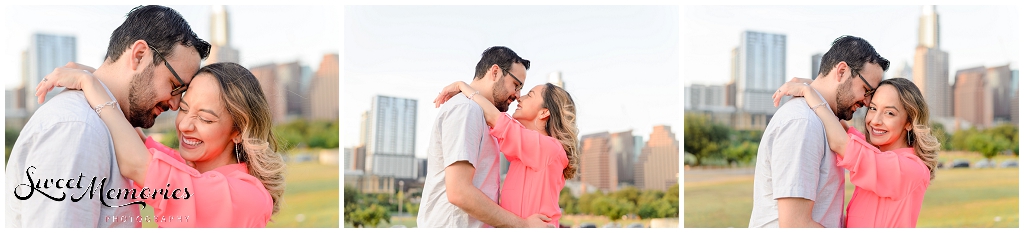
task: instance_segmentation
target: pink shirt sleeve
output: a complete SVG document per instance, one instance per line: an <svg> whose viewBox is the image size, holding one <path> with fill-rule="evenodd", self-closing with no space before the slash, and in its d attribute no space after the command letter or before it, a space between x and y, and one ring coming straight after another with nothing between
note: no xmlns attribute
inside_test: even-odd
<svg viewBox="0 0 1024 233"><path fill-rule="evenodd" d="M865 136L855 128L851 126L847 132L850 139L845 151L841 153L836 153L838 165L846 169L850 172L850 181L856 186L873 192L881 197L885 197L896 198L905 192L900 190L907 186L902 184L906 179L902 170L900 155L892 151L882 152L877 148L865 141Z"/></svg>
<svg viewBox="0 0 1024 233"><path fill-rule="evenodd" d="M542 169L548 162L549 158L542 150L564 150L559 142L554 138L549 136L545 136L535 131L527 129L521 124L513 119L507 114L501 114L494 126L490 131L491 135L497 138L500 150L508 160L521 160L523 164L531 169L536 170Z"/></svg>
<svg viewBox="0 0 1024 233"><path fill-rule="evenodd" d="M163 216L187 216L193 219L187 222L179 221L160 222L160 227L191 227L260 226L261 220L253 221L239 216L260 215L264 226L270 217L272 205L269 195L260 182L253 177L227 170L218 169L202 173L186 164L184 159L174 150L148 137L145 143L152 155L145 180L145 185L151 189L166 189L168 194L143 200L155 209L155 214ZM233 173L224 175L222 172ZM173 194L177 193L177 199Z"/></svg>

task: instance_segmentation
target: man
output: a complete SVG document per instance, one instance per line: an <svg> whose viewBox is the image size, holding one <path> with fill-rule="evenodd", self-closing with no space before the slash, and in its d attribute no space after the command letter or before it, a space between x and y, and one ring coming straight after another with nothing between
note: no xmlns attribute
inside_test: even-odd
<svg viewBox="0 0 1024 233"><path fill-rule="evenodd" d="M843 227L844 185L844 172L837 164L835 155L828 147L823 124L803 98L793 98L778 109L765 130L757 154L754 185L753 206L749 227ZM826 105L822 106L830 109L840 120L850 120L857 109L870 103L870 96L881 82L884 71L888 69L889 61L879 55L866 40L852 36L844 36L835 40L829 51L823 55L818 77L808 85L820 93Z"/></svg>
<svg viewBox="0 0 1024 233"><path fill-rule="evenodd" d="M491 137L481 107L464 95L460 94L448 100L441 108L434 123L429 145L427 173L417 220L418 227L547 227L549 219L545 216L536 214L524 220L497 205L500 181L499 148L495 139ZM470 84L474 89L479 90L478 94L487 98L500 112L505 112L513 101L517 99L526 79L526 72L531 62L522 58L509 48L497 46L486 49L476 67L474 79Z"/></svg>
<svg viewBox="0 0 1024 233"><path fill-rule="evenodd" d="M126 205L134 201L119 195L119 190L132 190L134 186L130 180L121 176L116 159L111 138L106 126L86 100L82 91L65 90L40 107L25 125L14 146L7 164L5 185L14 192L6 195L5 221L7 227L140 227L139 205ZM200 61L209 55L210 44L197 37L188 24L176 10L161 6L141 6L130 10L123 24L112 32L104 62L93 73L105 86L115 103L99 107L107 111L118 107L134 127L148 128L152 126L157 116L166 110L177 110L181 95L199 68Z"/></svg>

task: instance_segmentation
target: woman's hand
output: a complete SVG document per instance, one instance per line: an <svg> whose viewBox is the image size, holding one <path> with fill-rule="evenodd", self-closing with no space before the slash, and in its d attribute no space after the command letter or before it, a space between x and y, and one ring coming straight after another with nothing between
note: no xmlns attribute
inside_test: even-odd
<svg viewBox="0 0 1024 233"><path fill-rule="evenodd" d="M463 91L463 89L472 89L466 83L461 81L457 81L443 88L441 92L438 95L433 102L435 104L435 108L439 107L446 102L451 98Z"/></svg>
<svg viewBox="0 0 1024 233"><path fill-rule="evenodd" d="M96 70L91 67L72 62L70 62L62 67L55 68L54 71L49 74L38 84L35 95L38 97L38 101L41 105L44 101L47 93L56 87L63 87L75 90L82 89L83 86L90 82L98 82L98 80L91 74Z"/></svg>
<svg viewBox="0 0 1024 233"><path fill-rule="evenodd" d="M809 95L809 92L812 92L809 84L811 80L807 79L799 78L793 78L788 82L782 85L772 96L774 105L776 107L778 107L780 103L782 97L787 96L801 97L804 96Z"/></svg>

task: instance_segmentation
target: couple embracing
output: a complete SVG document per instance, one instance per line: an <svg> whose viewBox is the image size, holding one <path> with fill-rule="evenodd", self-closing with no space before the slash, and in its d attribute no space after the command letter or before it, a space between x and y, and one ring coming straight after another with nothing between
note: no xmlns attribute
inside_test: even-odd
<svg viewBox="0 0 1024 233"><path fill-rule="evenodd" d="M921 92L915 84L904 78L883 79L883 72L888 69L889 61L879 55L865 39L852 36L844 36L835 40L828 52L823 55L818 76L813 80L796 78L780 87L772 97L777 106L782 97L789 95L803 97L790 99L778 109L765 130L757 153L754 183L753 208L748 227L915 227L920 213L925 193L935 175L936 160L939 143L931 133L928 107ZM859 107L867 107L864 133L845 124ZM850 181L856 188L844 214L845 183L844 170L849 172Z"/></svg>
<svg viewBox="0 0 1024 233"><path fill-rule="evenodd" d="M209 55L211 45L197 36L178 12L164 6L140 6L131 10L122 24L111 35L104 62L97 68L72 63L56 69L39 83L35 92L42 103L46 94L55 87L67 88L38 109L24 127L13 147L6 171L6 185L14 191L6 196L6 227L141 227L141 222L151 221L162 227L264 227L280 208L284 186L284 161L277 152L277 142L271 132L272 122L266 98L257 80L249 70L235 63L218 63L200 67L200 61ZM175 150L163 145L135 129L152 127L156 117L167 110L178 110L175 126L180 148ZM153 208L155 216L139 216L139 205ZM83 188L91 177L94 184Z"/></svg>
<svg viewBox="0 0 1024 233"><path fill-rule="evenodd" d="M557 198L566 181L577 174L579 156L575 104L567 91L553 84L537 85L521 95L531 61L522 58L507 47L496 46L486 49L476 67L472 83L456 82L444 88L433 103L441 108L434 122L428 149L427 174L417 220L417 227L556 227L561 216ZM511 163L503 185L501 185L499 158L502 154ZM505 114L510 104L517 99L519 104L513 115Z"/></svg>

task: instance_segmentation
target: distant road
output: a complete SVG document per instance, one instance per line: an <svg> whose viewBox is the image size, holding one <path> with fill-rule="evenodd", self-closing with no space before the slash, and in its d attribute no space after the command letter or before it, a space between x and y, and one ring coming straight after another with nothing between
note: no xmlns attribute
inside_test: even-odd
<svg viewBox="0 0 1024 233"><path fill-rule="evenodd" d="M739 168L718 168L714 169L692 168L684 171L684 183L695 182L706 182L732 179L753 176L754 172L754 167L743 167Z"/></svg>

